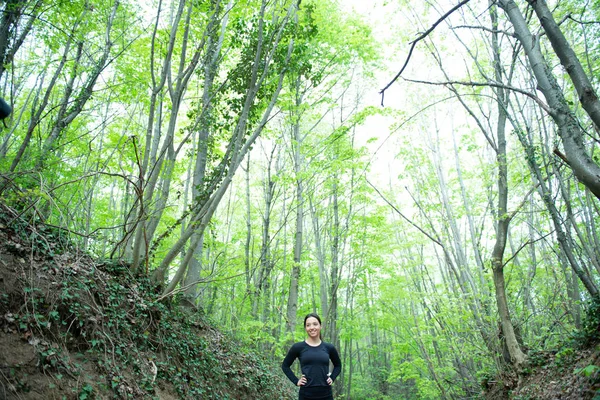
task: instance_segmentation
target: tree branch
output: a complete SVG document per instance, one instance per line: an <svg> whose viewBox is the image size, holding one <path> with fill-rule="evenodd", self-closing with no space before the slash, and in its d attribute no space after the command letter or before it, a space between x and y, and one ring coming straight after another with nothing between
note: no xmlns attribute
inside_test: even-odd
<svg viewBox="0 0 600 400"><path fill-rule="evenodd" d="M587 21L579 20L575 18L571 15L569 14L566 18L570 19L573 21L582 25L600 25L600 21Z"/></svg>
<svg viewBox="0 0 600 400"><path fill-rule="evenodd" d="M459 25L457 26L451 27L451 29L459 29L463 28L470 29L475 29L490 33L500 33L506 35L506 36L515 37L515 35L514 34L504 30L495 29L491 29L483 26L469 25Z"/></svg>
<svg viewBox="0 0 600 400"><path fill-rule="evenodd" d="M409 52L404 64L401 69L397 74L380 92L382 98L381 105L384 106L384 94L387 89L398 79L408 64L412 55L412 53L417 43L427 37L435 28L455 11L462 7L462 6L466 4L471 0L464 0L450 10L440 18L426 31L410 43L411 45Z"/></svg>
<svg viewBox="0 0 600 400"><path fill-rule="evenodd" d="M380 197L382 199L397 213L404 219L414 227L422 233L432 241L437 244L443 248L444 247L442 243L413 222L408 218L396 207L379 191L377 187L375 187L367 178L367 183L375 190Z"/></svg>
<svg viewBox="0 0 600 400"><path fill-rule="evenodd" d="M509 90L513 91L517 93L522 94L532 99L543 109L551 116L554 115L554 111L545 103L538 97L532 93L522 89L512 86L490 82L476 82L470 81L466 82L458 81L434 82L428 81L415 80L404 78L406 81L414 83L445 86L450 85L455 85L485 87L485 86Z"/></svg>
<svg viewBox="0 0 600 400"><path fill-rule="evenodd" d="M514 253L514 254L503 263L503 267L504 267L515 258L520 252L522 250L527 246L535 243L541 240L543 240L554 233L554 231L552 231L547 234L534 240L529 240L522 244Z"/></svg>

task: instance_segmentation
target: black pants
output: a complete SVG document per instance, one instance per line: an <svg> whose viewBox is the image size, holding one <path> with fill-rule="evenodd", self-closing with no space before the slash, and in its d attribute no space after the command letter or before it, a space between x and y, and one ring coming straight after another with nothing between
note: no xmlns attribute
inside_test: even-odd
<svg viewBox="0 0 600 400"><path fill-rule="evenodd" d="M299 393L298 400L333 400L332 390L331 386L317 386L315 387L301 387Z"/></svg>

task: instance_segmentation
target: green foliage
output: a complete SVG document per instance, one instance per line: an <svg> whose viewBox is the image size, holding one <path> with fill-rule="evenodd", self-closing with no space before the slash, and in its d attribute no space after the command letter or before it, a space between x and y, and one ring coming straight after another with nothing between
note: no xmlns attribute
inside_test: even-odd
<svg viewBox="0 0 600 400"><path fill-rule="evenodd" d="M575 370L574 373L577 374L587 377L591 377L595 375L600 371L600 367L596 365L592 364L585 367L580 368Z"/></svg>
<svg viewBox="0 0 600 400"><path fill-rule="evenodd" d="M582 322L582 328L573 334L573 341L575 346L582 348L586 348L600 341L600 297L594 297L586 303L585 316Z"/></svg>
<svg viewBox="0 0 600 400"><path fill-rule="evenodd" d="M545 365L548 361L549 355L547 351L541 351L536 349L532 349L528 354L528 362L529 366L534 367L539 367Z"/></svg>
<svg viewBox="0 0 600 400"><path fill-rule="evenodd" d="M233 396L228 385L251 397L271 382L272 372L266 361L243 355L229 365L227 348L239 345L225 340L214 350L215 333L205 318L180 312L177 299L158 301L157 289L119 263L80 266L68 256L78 248L107 256L116 245L125 255L132 245L126 241L135 218L150 221L158 215L159 238L148 238L149 268L160 261L188 220L187 212L204 203L228 170L232 135L239 126L247 137L257 125L277 83L277 73L286 71L285 86L248 170L250 205L246 215L243 180L232 183L227 206L217 209L204 238L199 302L223 329L239 336L243 349L256 349L279 358L290 340L302 337L303 330L285 331L291 265L298 181L304 185L304 224L298 313L320 310L331 296L330 275L335 251L339 267L337 328L340 344L353 366L352 399L439 398L442 385L450 397L465 398L497 372L496 313L488 259L494 239L497 169L494 152L472 117L478 116L491 136L498 113L490 87L456 86L475 115L468 115L447 91L398 81L402 112L376 106L361 108L375 85L366 78L378 76L382 54L392 62L394 50L378 48L378 28L359 16L347 12L343 1L268 2L268 18L261 20L259 0L243 0L225 12L223 1L217 25L229 18L217 64L208 65L222 29L208 26L215 1L192 1L189 32L184 36L184 23L178 25L172 60L165 62L174 7L151 11L132 0L121 1L110 38L113 45L107 65L81 114L64 128L42 161L42 147L56 123L62 106L71 109L104 45L111 1L56 1L35 19L25 45L7 65L2 83L14 99L15 117L2 133L0 170L8 171L37 108L47 93L48 101L16 172L2 177L1 197L18 214L18 237L29 244L8 243L5 248L17 258L34 252L44 264L41 273L59 277L52 288L43 282L28 282L23 289L25 309L16 314L11 295L0 296L1 307L13 310L8 318L21 334L39 333L59 339L39 344L38 361L43 370L64 376L75 371L65 350L79 350L97 358L103 383L85 382L72 393L80 398L93 398L105 387L122 397L151 395L157 384L147 368L157 365L159 382L172 382L181 397ZM584 265L599 222L595 207L565 166L552 159L552 149L561 147L546 118L523 94L511 92L507 106L514 135L508 135L509 213L514 212L506 255L506 290L512 316L522 327L532 369L546 364L550 349L560 348L553 365L564 369L580 347L598 343L600 320L597 300L591 301L583 327L567 345L560 342L572 330L578 305L569 298L572 282L553 235L555 228L537 192L542 183L554 190L548 195L568 219L575 250ZM488 31L467 28L487 22L485 4L481 10L463 8L447 19L469 53L460 53L454 37L445 36L442 23L427 41L428 50L449 65L450 76L463 64L470 70L457 79L477 81L493 77ZM599 48L597 24L600 2L594 0L585 7L575 0L564 0L554 10L594 82L598 81ZM171 121L177 127L172 147L177 150L171 177L162 169L155 190L147 189L148 176L140 165L145 153L166 140L164 132ZM179 58L199 45L201 59L182 95L181 115L170 117ZM527 68L511 70L510 62L526 66L506 35L501 56L508 85L535 92ZM189 139L206 129L207 165L203 185L193 197L186 180L196 161L198 145ZM270 216L262 215L265 155L271 148L276 149L275 195ZM383 181L390 187L385 195L411 222L399 218L370 187L375 161L390 162ZM394 8L389 20L412 15L409 26L430 27L434 5L413 3L409 14ZM248 123L239 125L254 67L270 67L250 109ZM257 282L260 267L259 235L269 216L270 275ZM414 79L441 80L429 61L415 54L411 66ZM152 122L149 118L151 88L156 86L164 62L169 74ZM368 155L378 136L391 135L385 143L397 160L376 160L381 154ZM280 45L271 52L266 43L278 35L289 5L300 5L282 31ZM583 115L565 72L556 67L570 105ZM53 89L48 86L70 39L74 39ZM365 133L362 126L375 119L391 126L389 131L379 125ZM542 169L541 181L533 179L526 160ZM154 195L142 211L135 209L142 194ZM158 209L157 192L169 195L164 209ZM302 161L297 171L291 161L297 149ZM202 93L212 74L214 78L206 100ZM545 47L551 64L558 65L549 45ZM579 370L581 374L597 373L593 365ZM295 44L288 64L288 44ZM258 51L259 33L266 44ZM84 56L76 61L79 42ZM328 292L319 297L320 283ZM218 381L209 389L203 381ZM157 21L156 38L150 32ZM299 137L288 134L298 127ZM173 179L171 187L159 185Z"/></svg>
<svg viewBox="0 0 600 400"><path fill-rule="evenodd" d="M561 367L569 363L574 354L575 353L573 348L569 347L564 347L561 349L556 353L554 362L557 367Z"/></svg>
<svg viewBox="0 0 600 400"><path fill-rule="evenodd" d="M87 383L82 386L82 388L78 394L78 399L81 400L85 400L94 398L94 388L88 383Z"/></svg>

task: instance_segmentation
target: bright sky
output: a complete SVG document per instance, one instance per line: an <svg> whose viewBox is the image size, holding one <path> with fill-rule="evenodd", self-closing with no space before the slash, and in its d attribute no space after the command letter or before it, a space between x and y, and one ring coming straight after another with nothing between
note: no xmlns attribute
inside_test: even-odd
<svg viewBox="0 0 600 400"><path fill-rule="evenodd" d="M364 125L357 129L357 139L361 144L374 137L378 137L377 141L368 144L372 155L372 171L368 178L373 183L382 187L389 182L389 172L398 168L395 158L396 148L393 144L393 139L390 135L390 126L394 121L392 117L375 116L368 118ZM369 21L373 31L374 37L381 41L390 40L393 34L388 21L391 6L383 4L391 2L382 0L340 0L340 4L349 12L355 11ZM395 49L386 46L381 50L384 52L383 56L389 70L376 71L376 85L367 89L363 105L381 107L381 98L380 91L393 77L398 71L400 63L396 59L400 56ZM401 87L395 84L386 91L385 100L386 107L399 107L402 98Z"/></svg>

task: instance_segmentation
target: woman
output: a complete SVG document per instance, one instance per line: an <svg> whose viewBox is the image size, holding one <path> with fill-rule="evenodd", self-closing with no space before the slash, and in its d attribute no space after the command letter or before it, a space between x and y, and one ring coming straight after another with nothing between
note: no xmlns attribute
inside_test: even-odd
<svg viewBox="0 0 600 400"><path fill-rule="evenodd" d="M333 396L331 386L341 371L341 362L337 351L334 346L321 340L321 319L316 313L310 313L304 319L304 326L308 336L306 340L296 343L291 347L282 363L282 369L291 382L300 387L299 394L299 400L333 400ZM297 357L300 362L302 374L300 379L296 376L290 368ZM333 371L329 374L329 363L330 359L334 366Z"/></svg>

